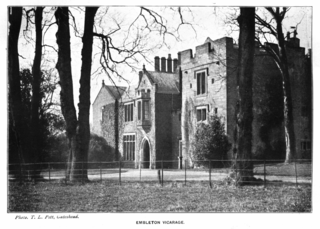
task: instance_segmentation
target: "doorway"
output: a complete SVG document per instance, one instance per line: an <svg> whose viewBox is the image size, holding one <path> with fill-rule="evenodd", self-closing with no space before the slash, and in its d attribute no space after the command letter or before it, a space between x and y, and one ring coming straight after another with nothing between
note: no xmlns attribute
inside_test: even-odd
<svg viewBox="0 0 320 229"><path fill-rule="evenodd" d="M150 146L148 140L145 140L143 144L142 159L142 168L150 168Z"/></svg>

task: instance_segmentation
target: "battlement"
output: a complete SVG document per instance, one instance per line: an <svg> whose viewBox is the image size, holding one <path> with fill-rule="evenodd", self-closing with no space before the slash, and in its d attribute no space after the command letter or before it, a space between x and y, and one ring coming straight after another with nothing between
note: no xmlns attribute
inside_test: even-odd
<svg viewBox="0 0 320 229"><path fill-rule="evenodd" d="M208 37L203 45L196 46L194 56L192 49L185 50L178 53L179 58L179 62L180 64L184 64L189 62L195 59L200 58L204 55L211 55L216 54L221 55L226 55L226 50L229 49L233 49L233 39L229 37L224 37L216 40L212 40Z"/></svg>

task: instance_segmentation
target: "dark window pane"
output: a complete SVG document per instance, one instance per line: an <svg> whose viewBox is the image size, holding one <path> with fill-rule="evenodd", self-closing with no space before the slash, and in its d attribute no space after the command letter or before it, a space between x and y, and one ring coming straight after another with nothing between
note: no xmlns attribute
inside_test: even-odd
<svg viewBox="0 0 320 229"><path fill-rule="evenodd" d="M205 92L205 72L202 72L201 75L201 94L204 94Z"/></svg>
<svg viewBox="0 0 320 229"><path fill-rule="evenodd" d="M197 121L201 121L201 110L197 110Z"/></svg>
<svg viewBox="0 0 320 229"><path fill-rule="evenodd" d="M133 140L134 140L133 145L133 160L135 160L135 136L132 137L134 137Z"/></svg>
<svg viewBox="0 0 320 229"><path fill-rule="evenodd" d="M127 122L127 105L125 105L125 122Z"/></svg>
<svg viewBox="0 0 320 229"><path fill-rule="evenodd" d="M138 104L138 120L141 120L141 101L139 101Z"/></svg>
<svg viewBox="0 0 320 229"><path fill-rule="evenodd" d="M202 121L205 121L206 119L206 109L202 109Z"/></svg>
<svg viewBox="0 0 320 229"><path fill-rule="evenodd" d="M135 143L131 142L130 153L130 160L133 160L133 144Z"/></svg>
<svg viewBox="0 0 320 229"><path fill-rule="evenodd" d="M129 160L128 153L129 155L129 142L127 142L126 147L126 156L127 154L126 160Z"/></svg>
<svg viewBox="0 0 320 229"><path fill-rule="evenodd" d="M197 76L197 94L198 96L201 92L200 93L201 85L201 74L198 73Z"/></svg>
<svg viewBox="0 0 320 229"><path fill-rule="evenodd" d="M124 160L126 160L126 142L124 142L123 145L123 152Z"/></svg>

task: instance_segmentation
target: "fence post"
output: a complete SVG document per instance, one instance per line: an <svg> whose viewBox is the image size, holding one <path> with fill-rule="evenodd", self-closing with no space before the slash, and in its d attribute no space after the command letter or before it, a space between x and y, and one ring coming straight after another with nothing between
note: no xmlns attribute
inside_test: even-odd
<svg viewBox="0 0 320 229"><path fill-rule="evenodd" d="M295 161L295 169L296 183L296 188L298 186L297 175L297 171L296 162L296 158Z"/></svg>
<svg viewBox="0 0 320 229"><path fill-rule="evenodd" d="M161 160L161 166L162 170L161 179L161 184L163 187L163 160Z"/></svg>
<svg viewBox="0 0 320 229"><path fill-rule="evenodd" d="M139 162L139 166L140 178L140 183L141 181L141 159Z"/></svg>
<svg viewBox="0 0 320 229"><path fill-rule="evenodd" d="M264 161L264 187L266 187L266 167L265 158Z"/></svg>
<svg viewBox="0 0 320 229"><path fill-rule="evenodd" d="M187 160L185 158L185 167L184 165L185 169L185 184L186 186L186 182L187 176L186 178L187 165Z"/></svg>
<svg viewBox="0 0 320 229"><path fill-rule="evenodd" d="M81 180L83 184L84 180L84 178L83 180L84 176L84 164L83 163L84 163L82 160L82 165L81 176Z"/></svg>
<svg viewBox="0 0 320 229"><path fill-rule="evenodd" d="M210 188L212 188L211 179L211 160L209 160L209 184Z"/></svg>
<svg viewBox="0 0 320 229"><path fill-rule="evenodd" d="M102 169L101 166L102 168L101 164L102 164L100 161L100 180L102 183Z"/></svg>
<svg viewBox="0 0 320 229"><path fill-rule="evenodd" d="M121 185L121 160L119 157L119 185Z"/></svg>
<svg viewBox="0 0 320 229"><path fill-rule="evenodd" d="M235 176L236 182L236 187L238 182L237 169L237 156L235 162L235 166L236 178Z"/></svg>
<svg viewBox="0 0 320 229"><path fill-rule="evenodd" d="M50 171L51 173L51 168L50 163L48 163L49 169L48 173L49 171L49 182L51 179L51 175Z"/></svg>
<svg viewBox="0 0 320 229"><path fill-rule="evenodd" d="M65 185L67 182L67 175L68 163L70 162L67 162L65 168Z"/></svg>

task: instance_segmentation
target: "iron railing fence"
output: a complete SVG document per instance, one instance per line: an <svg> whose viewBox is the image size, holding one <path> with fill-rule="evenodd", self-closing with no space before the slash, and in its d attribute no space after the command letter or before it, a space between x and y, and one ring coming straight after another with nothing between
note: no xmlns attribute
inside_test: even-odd
<svg viewBox="0 0 320 229"><path fill-rule="evenodd" d="M185 160L182 168L178 169L179 160L166 160L153 162L145 161L136 162L130 161L98 162L79 162L74 171L79 174L83 182L86 177L90 180L96 180L113 182L117 182L121 185L123 181L139 182L154 181L158 182L162 185L166 182L180 181L186 184L189 181L203 181L208 182L210 188L213 181L238 182L237 178L239 174L243 174L252 173L255 179L247 181L253 184L261 184L285 182L295 183L297 185L300 183L311 183L312 177L312 162L309 160L295 160L290 163L284 163L283 160L251 160L252 169L244 167L239 165L240 160L204 160L192 161L190 166ZM32 181L50 181L60 179L68 183L68 163L64 162L47 162L45 163L27 163L22 165L12 164L8 164L8 179L11 181L27 182ZM144 168L150 166L154 169ZM234 165L237 161L237 166Z"/></svg>

